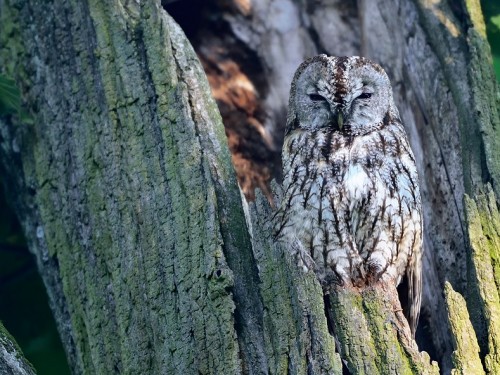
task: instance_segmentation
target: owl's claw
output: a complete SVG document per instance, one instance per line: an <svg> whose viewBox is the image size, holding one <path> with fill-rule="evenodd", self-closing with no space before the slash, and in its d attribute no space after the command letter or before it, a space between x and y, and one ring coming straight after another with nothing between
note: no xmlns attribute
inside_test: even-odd
<svg viewBox="0 0 500 375"><path fill-rule="evenodd" d="M304 273L316 269L316 264L314 260L306 249L302 245L300 241L296 238L292 241L292 246L291 248L297 265Z"/></svg>
<svg viewBox="0 0 500 375"><path fill-rule="evenodd" d="M303 272L307 272L311 270L315 270L316 266L316 264L310 254L304 250L300 249L297 253L297 263L299 267L300 268L301 268Z"/></svg>

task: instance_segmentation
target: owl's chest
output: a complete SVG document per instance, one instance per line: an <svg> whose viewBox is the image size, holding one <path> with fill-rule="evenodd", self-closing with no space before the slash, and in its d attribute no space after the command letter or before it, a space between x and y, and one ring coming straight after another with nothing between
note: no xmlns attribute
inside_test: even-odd
<svg viewBox="0 0 500 375"><path fill-rule="evenodd" d="M292 210L300 214L301 218L310 216L312 220L320 221L333 212L349 216L354 212L365 209L370 210L383 196L385 189L385 176L390 165L391 157L380 151L373 139L372 135L347 142L345 138L333 135L332 138L316 136L315 143L312 147L309 140L298 138L293 142L289 142L289 154L284 159L286 193L288 196L286 200Z"/></svg>
<svg viewBox="0 0 500 375"><path fill-rule="evenodd" d="M365 150L353 150L348 148L344 148L330 153L328 158L324 158L319 152L315 161L309 164L309 170L304 170L301 183L310 187L302 192L307 194L308 190L315 193L317 200L321 199L330 201L330 205L341 207L347 206L351 207L359 201L367 198L367 196L374 193L380 181L385 169L382 161Z"/></svg>
<svg viewBox="0 0 500 375"><path fill-rule="evenodd" d="M321 158L305 163L297 159L297 165L291 168L292 172L288 179L291 206L301 212L301 217L307 216L316 217L318 211L334 210L345 213L355 210L360 206L360 202L368 201L368 197L375 192L379 174L377 170L367 168L366 163L360 162L358 157L354 159L346 152L338 152L328 160Z"/></svg>
<svg viewBox="0 0 500 375"><path fill-rule="evenodd" d="M355 203L366 198L367 194L373 191L373 178L376 173L370 172L361 164L357 163L350 163L347 167L344 174L340 179L340 186L334 186L334 189L341 189L345 194L345 200L351 203L349 206L351 206Z"/></svg>

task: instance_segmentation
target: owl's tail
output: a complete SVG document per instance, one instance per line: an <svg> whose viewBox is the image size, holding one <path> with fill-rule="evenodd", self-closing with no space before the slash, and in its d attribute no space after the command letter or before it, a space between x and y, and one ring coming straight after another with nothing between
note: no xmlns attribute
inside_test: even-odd
<svg viewBox="0 0 500 375"><path fill-rule="evenodd" d="M404 311L410 326L412 335L414 338L419 318L421 305L422 285L422 257L421 250L413 253L407 268L406 273L408 292L406 309Z"/></svg>

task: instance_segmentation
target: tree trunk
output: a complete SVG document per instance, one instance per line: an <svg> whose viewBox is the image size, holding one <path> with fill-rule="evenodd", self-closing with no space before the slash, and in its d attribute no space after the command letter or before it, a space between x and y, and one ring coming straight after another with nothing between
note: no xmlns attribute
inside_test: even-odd
<svg viewBox="0 0 500 375"><path fill-rule="evenodd" d="M0 375L32 375L36 374L32 366L24 357L20 349L15 341L6 330L0 321Z"/></svg>
<svg viewBox="0 0 500 375"><path fill-rule="evenodd" d="M14 77L20 86L26 110L32 114L33 125L25 124L15 115L0 117L0 153L3 178L43 277L73 373L198 373L299 374L342 373L343 364L352 373L437 373L437 369L409 338L402 315L394 310L396 290L344 291L325 297L314 275L301 273L271 237L272 210L260 193L250 205L241 199L217 108L201 65L181 30L156 2L51 1L40 7L30 1L0 0L0 59L1 73ZM391 78L397 103L415 152L421 179L425 225L424 298L420 340L445 372L467 373L463 363L480 363L476 339L485 370L493 374L499 365L498 345L500 220L497 207L500 191L498 92L478 1L432 3L424 0L324 2L254 0L210 4L210 17L201 16L200 33L187 30L202 60L223 115L238 176L248 196L255 184L266 190L266 180L280 168L268 164L277 158L292 72L305 57L321 52L337 55L362 54L382 63ZM246 134L259 134L266 157L258 161L252 151L241 151L236 120L247 119ZM242 102L240 91L223 85L223 74L250 88ZM215 45L233 52L233 65L220 60ZM246 186L242 179L247 166L258 173ZM214 25L228 32L222 36L202 31ZM466 298L467 305L448 287L443 295L445 280ZM237 59L252 56L255 66Z"/></svg>

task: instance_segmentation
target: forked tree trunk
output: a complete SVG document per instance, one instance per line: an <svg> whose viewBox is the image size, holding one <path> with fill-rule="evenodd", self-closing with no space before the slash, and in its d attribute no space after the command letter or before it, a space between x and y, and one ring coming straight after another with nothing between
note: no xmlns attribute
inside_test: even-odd
<svg viewBox="0 0 500 375"><path fill-rule="evenodd" d="M409 339L399 312L394 309L395 290L372 289L359 294L347 291L325 297L313 275L301 273L271 237L272 209L260 193L254 203L246 204L238 190L220 117L200 62L181 30L155 1L49 1L42 5L29 1L0 0L0 73L15 77L34 124L24 124L15 116L0 117L1 172L48 291L48 294L73 373L341 374L343 364L352 374L437 373L437 368ZM424 301L420 342L428 347L444 372L470 373L469 369L481 367L493 374L500 364L498 349L500 218L498 211L500 184L498 92L478 1L331 1L257 0L226 2L215 10L218 20L230 33L219 44L229 43L256 59L258 68L247 75L242 64L238 84L252 88L256 109L245 113L274 156L280 143L274 130L284 112L293 71L305 57L321 52L338 55L363 54L381 63L392 79L395 97L415 151L420 174L425 215ZM194 41L214 87L223 65L218 66L200 35ZM225 89L213 92L223 110ZM232 101L227 113L241 108ZM466 298L458 296L445 281Z"/></svg>

